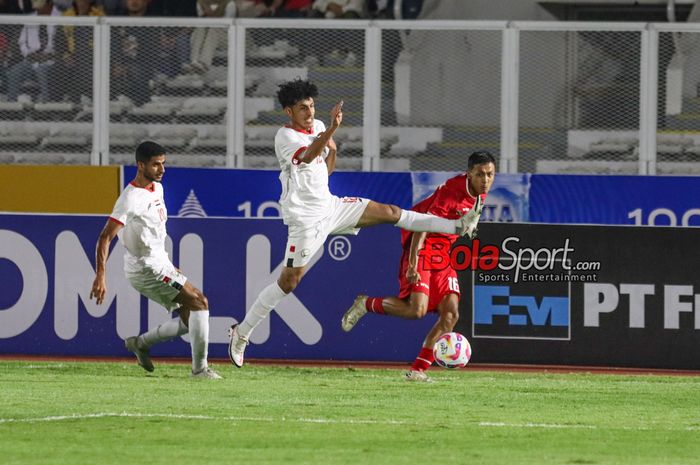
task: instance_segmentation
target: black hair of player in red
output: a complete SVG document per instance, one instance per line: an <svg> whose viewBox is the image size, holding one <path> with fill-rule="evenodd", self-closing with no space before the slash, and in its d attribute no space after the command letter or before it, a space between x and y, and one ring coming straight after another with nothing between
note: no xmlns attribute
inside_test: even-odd
<svg viewBox="0 0 700 465"><path fill-rule="evenodd" d="M155 142L151 141L144 141L137 146L135 153L135 158L136 162L148 162L152 157L166 154L165 149L159 144Z"/></svg>
<svg viewBox="0 0 700 465"><path fill-rule="evenodd" d="M310 98L316 98L318 95L318 88L307 80L302 80L299 78L280 84L277 96L282 108L291 107L298 102Z"/></svg>
<svg viewBox="0 0 700 465"><path fill-rule="evenodd" d="M487 163L491 163L496 164L494 156L488 151L483 150L481 151L476 151L472 153L469 157L468 162L468 171L472 169L474 166Z"/></svg>

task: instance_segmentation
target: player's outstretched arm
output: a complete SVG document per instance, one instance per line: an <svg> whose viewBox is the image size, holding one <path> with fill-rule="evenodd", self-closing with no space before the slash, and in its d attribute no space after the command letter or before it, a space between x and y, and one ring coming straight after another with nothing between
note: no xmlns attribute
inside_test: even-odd
<svg viewBox="0 0 700 465"><path fill-rule="evenodd" d="M99 237L96 248L96 264L95 268L96 272L90 295L90 300L94 297L98 305L102 303L107 290L106 283L106 277L105 273L110 244L123 225L114 221L108 220Z"/></svg>
<svg viewBox="0 0 700 465"><path fill-rule="evenodd" d="M336 161L337 147L335 142L331 136L327 145L329 152L326 158L326 163L329 176L333 172L335 167Z"/></svg>

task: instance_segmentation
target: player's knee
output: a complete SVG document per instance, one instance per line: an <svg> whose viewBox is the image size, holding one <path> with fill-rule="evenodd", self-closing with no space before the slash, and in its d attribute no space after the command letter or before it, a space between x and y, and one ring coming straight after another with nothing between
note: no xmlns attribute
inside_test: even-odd
<svg viewBox="0 0 700 465"><path fill-rule="evenodd" d="M292 280L286 280L284 281L279 283L280 289L285 292L284 293L288 294L294 291L298 284L299 283Z"/></svg>
<svg viewBox="0 0 700 465"><path fill-rule="evenodd" d="M207 297L203 294L203 292L197 289L196 291L195 289L194 304L194 309L199 310L205 310L209 308L208 301Z"/></svg>
<svg viewBox="0 0 700 465"><path fill-rule="evenodd" d="M394 222L398 222L401 217L401 215L402 209L399 207L395 205L387 205L387 215L391 217L391 218Z"/></svg>
<svg viewBox="0 0 700 465"><path fill-rule="evenodd" d="M457 305L448 305L441 313L441 318L445 324L445 326L451 329L455 325L459 318L459 313Z"/></svg>
<svg viewBox="0 0 700 465"><path fill-rule="evenodd" d="M290 274L283 276L279 277L278 283L279 287L287 294L293 291L297 287L301 280L301 274Z"/></svg>
<svg viewBox="0 0 700 465"><path fill-rule="evenodd" d="M459 318L459 314L457 309L453 309L455 310L445 312L444 318L446 322L452 325L456 324Z"/></svg>
<svg viewBox="0 0 700 465"><path fill-rule="evenodd" d="M427 313L428 309L427 307L427 303L421 302L413 302L411 306L410 318L415 319L420 319L424 317Z"/></svg>

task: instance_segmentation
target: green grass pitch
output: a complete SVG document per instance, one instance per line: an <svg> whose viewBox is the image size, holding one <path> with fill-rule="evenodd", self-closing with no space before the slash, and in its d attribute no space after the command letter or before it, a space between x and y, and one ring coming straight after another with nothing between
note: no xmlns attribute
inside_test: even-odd
<svg viewBox="0 0 700 465"><path fill-rule="evenodd" d="M226 378L218 381L190 379L187 365L159 363L152 375L130 363L0 361L0 464L92 464L197 465L208 464L511 464L700 464L700 377L685 376L517 373L463 369L458 371L431 369L434 384L407 384L397 369L310 368L249 365L240 370L220 363L214 366Z"/></svg>

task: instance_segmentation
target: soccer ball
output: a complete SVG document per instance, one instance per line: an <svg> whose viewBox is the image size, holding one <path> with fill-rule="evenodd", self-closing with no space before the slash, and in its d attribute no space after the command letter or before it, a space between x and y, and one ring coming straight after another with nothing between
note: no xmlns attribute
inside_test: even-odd
<svg viewBox="0 0 700 465"><path fill-rule="evenodd" d="M434 357L437 364L445 368L461 368L467 365L471 357L471 347L469 342L466 337L459 333L454 332L444 334L438 338L433 350Z"/></svg>

